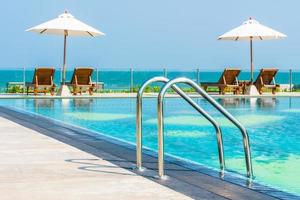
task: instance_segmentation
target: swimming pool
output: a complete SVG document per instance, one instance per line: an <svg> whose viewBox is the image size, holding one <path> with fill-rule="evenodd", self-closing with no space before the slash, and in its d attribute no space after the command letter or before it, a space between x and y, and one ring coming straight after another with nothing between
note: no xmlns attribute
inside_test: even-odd
<svg viewBox="0 0 300 200"><path fill-rule="evenodd" d="M235 98L218 98L216 99L245 125L249 133L255 181L292 193L300 195L300 132L298 128L300 124L299 116L300 112L300 98L291 98L287 97L273 98L268 97L260 98ZM0 105L12 106L86 128L111 136L135 143L135 99L125 98L119 99L115 98L95 99L28 99L0 100ZM165 102L165 152L172 155L206 165L213 168L219 168L216 138L214 128L185 102L178 98L167 98ZM222 126L223 134L226 169L235 171L245 174L245 167L241 133L227 120L203 99L199 98L194 100L213 115ZM143 145L152 149L157 149L156 104L156 98L145 98L143 106Z"/></svg>

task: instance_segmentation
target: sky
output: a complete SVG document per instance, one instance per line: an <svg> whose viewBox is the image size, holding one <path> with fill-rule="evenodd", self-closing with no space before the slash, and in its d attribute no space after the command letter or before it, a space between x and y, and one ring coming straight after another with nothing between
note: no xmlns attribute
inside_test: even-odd
<svg viewBox="0 0 300 200"><path fill-rule="evenodd" d="M288 36L285 40L260 41L254 42L254 64L256 68L267 67L277 67L282 70L287 70L291 68L295 70L300 70L300 16L299 11L300 1L296 0L277 1L273 0L258 0L246 1L228 0L224 1L216 0L203 1L195 0L109 0L30 0L22 1L18 0L1 1L0 24L1 28L0 47L0 53L1 57L0 68L48 66L62 67L63 54L63 36L40 35L25 31L26 29L52 19L67 10L78 19L104 32L107 36L94 38L82 37L69 37L68 44L67 65L71 68L77 66L90 66L108 69L126 69L130 68L147 70L163 68L182 70L200 68L200 70L219 70L229 66L234 67L239 67L245 70L249 69L249 42L217 41L218 36L238 26L244 21L252 17L261 23L286 34Z"/></svg>

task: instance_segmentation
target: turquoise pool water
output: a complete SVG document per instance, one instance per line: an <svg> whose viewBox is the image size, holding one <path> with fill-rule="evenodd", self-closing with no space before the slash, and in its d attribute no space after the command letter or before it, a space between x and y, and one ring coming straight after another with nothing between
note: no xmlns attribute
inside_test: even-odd
<svg viewBox="0 0 300 200"><path fill-rule="evenodd" d="M300 98L269 98L218 98L217 100L244 124L249 132L254 174L258 182L292 193L299 195L300 191ZM76 125L131 142L135 143L135 99L124 98L122 99L72 99L56 100L52 99L0 100L0 105L12 106ZM219 168L216 136L213 127L180 98L170 98L165 100L165 147L166 153L170 154L215 168ZM245 167L241 133L230 122L223 117L203 99L195 99L199 105L209 111L217 120L222 125L226 168L245 174ZM144 146L157 150L156 103L156 98L144 99L143 131Z"/></svg>

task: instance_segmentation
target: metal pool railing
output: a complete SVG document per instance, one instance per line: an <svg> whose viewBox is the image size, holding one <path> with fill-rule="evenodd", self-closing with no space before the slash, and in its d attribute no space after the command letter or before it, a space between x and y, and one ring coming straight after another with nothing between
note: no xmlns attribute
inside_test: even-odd
<svg viewBox="0 0 300 200"><path fill-rule="evenodd" d="M151 79L150 79L143 84L143 85L139 90L137 95L136 122L137 120L136 127L137 132L136 135L137 150L136 153L136 164L138 169L142 171L142 101L143 93L146 87L150 84L156 82L161 82L166 83L170 80L164 77L155 77ZM172 89L184 99L195 109L210 122L214 127L216 132L217 138L218 147L219 159L221 174L223 176L225 165L223 148L222 133L219 124L204 110L187 95L178 87L174 85L173 84Z"/></svg>
<svg viewBox="0 0 300 200"><path fill-rule="evenodd" d="M236 126L241 131L243 138L243 143L245 156L247 175L248 178L252 178L253 176L250 147L248 134L244 126L235 118L224 108L209 95L196 83L190 79L186 78L177 78L169 81L166 77L155 77L150 79L144 83L138 92L137 97L137 105L136 126L137 130L136 135L136 141L137 145L136 152L136 164L138 169L142 171L142 101L143 93L146 87L150 84L156 82L162 82L166 83L162 89L161 89L157 99L158 123L158 171L159 177L164 178L164 120L163 101L166 93L169 88L171 88L176 92L183 98L195 109L201 114L209 121L210 121L216 130L218 146L219 159L221 172L221 176L225 175L224 174L225 165L223 149L222 134L220 127L216 121L204 110L179 88L175 85L178 83L184 83L195 89L197 93L205 99Z"/></svg>

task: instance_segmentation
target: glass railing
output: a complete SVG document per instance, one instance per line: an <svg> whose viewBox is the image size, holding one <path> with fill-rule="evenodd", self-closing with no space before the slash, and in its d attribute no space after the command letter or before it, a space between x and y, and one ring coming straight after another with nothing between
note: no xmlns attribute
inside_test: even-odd
<svg viewBox="0 0 300 200"><path fill-rule="evenodd" d="M99 84L103 84L103 89L96 91L99 92L125 92L136 91L142 83L154 76L165 76L171 79L178 77L186 77L198 82L217 82L222 74L222 71L201 71L201 69L181 70L177 70L165 68L159 69L142 69L128 68L124 69L110 68L95 68L92 77L93 82L98 82ZM32 82L33 78L34 70L33 68L16 67L0 67L0 93L20 93L25 92L23 89L26 82ZM286 84L286 86L290 84L290 76L292 76L291 84L293 85L295 90L300 89L300 71L294 70L291 72L288 70L279 70L275 78L277 84ZM57 68L54 77L54 81L57 86L61 85L62 72L62 68ZM239 76L239 80L249 80L250 73L244 70ZM66 73L66 80L70 82L74 69L68 69ZM257 77L259 71L255 71L254 77Z"/></svg>

